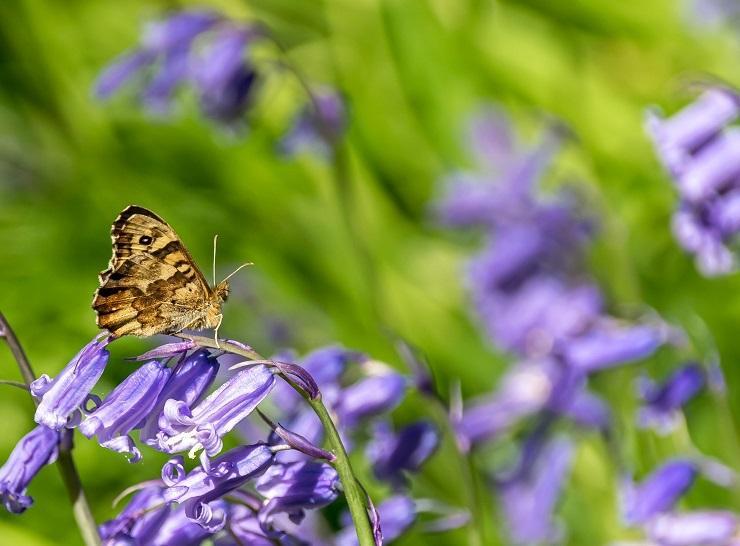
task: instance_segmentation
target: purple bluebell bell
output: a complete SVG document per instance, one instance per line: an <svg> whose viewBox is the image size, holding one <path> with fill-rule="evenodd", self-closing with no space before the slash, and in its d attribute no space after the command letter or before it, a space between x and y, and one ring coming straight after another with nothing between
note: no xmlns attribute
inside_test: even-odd
<svg viewBox="0 0 740 546"><path fill-rule="evenodd" d="M255 488L266 500L264 506L259 513L259 520L264 529L269 529L271 520L275 514L286 513L295 524L303 519L305 509L311 509L320 508L333 502L337 498L339 489L339 477L334 468L327 464L308 461L301 461L284 464L274 464L263 473L256 481Z"/></svg>
<svg viewBox="0 0 740 546"><path fill-rule="evenodd" d="M690 105L667 120L655 109L648 111L646 125L649 133L653 140L661 160L668 171L674 175L681 175L690 163L692 158L702 146L709 142L727 125L736 119L740 113L740 103L735 94L725 89L717 88L708 90Z"/></svg>
<svg viewBox="0 0 740 546"><path fill-rule="evenodd" d="M695 462L688 460L676 459L665 463L653 472L639 484L635 484L630 480L626 480L622 492L623 515L625 522L631 525L637 525L645 523L655 516L671 510L677 502L688 490L693 484L699 471L698 466Z"/></svg>
<svg viewBox="0 0 740 546"><path fill-rule="evenodd" d="M166 502L175 502L183 506L187 517L212 532L219 530L225 524L225 514L221 511L215 511L210 507L209 503L240 487L250 480L262 475L274 462L274 451L264 443L235 448L218 457L207 467L200 466L186 474L181 457L172 458L162 469L162 479L168 487L164 490L163 495Z"/></svg>
<svg viewBox="0 0 740 546"><path fill-rule="evenodd" d="M662 384L658 385L648 380L641 381L640 392L643 403L638 415L638 422L642 427L652 426L662 432L667 432L673 429L677 415L683 407L703 389L706 383L706 374L701 366L696 363L688 363L673 372Z"/></svg>
<svg viewBox="0 0 740 546"><path fill-rule="evenodd" d="M378 505L377 512L379 517L382 534L382 544L388 544L402 536L416 521L417 515L415 502L410 497L403 495L395 495L385 500ZM358 542L355 529L351 525L342 529L337 535L335 541L336 546L357 546Z"/></svg>
<svg viewBox="0 0 740 546"><path fill-rule="evenodd" d="M664 342L666 337L662 328L649 325L641 325L624 327L608 324L602 327L596 327L583 335L566 342L562 348L563 356L568 365L584 373L588 373L619 365L627 364L647 357L654 353Z"/></svg>
<svg viewBox="0 0 740 546"><path fill-rule="evenodd" d="M330 155L330 147L343 133L347 124L345 103L339 93L329 88L313 91L313 101L303 109L294 120L292 126L280 142L279 147L282 152L289 155L294 155L303 151L312 151L326 157Z"/></svg>
<svg viewBox="0 0 740 546"><path fill-rule="evenodd" d="M106 546L130 545L135 546L143 545L152 546L199 546L205 538L212 536L213 532L192 521L186 516L184 508L167 504L163 494L164 490L161 486L149 486L138 492L120 514L114 519L102 524L99 529L101 536ZM208 508L211 513L226 514L230 507L222 500L217 500L210 503Z"/></svg>
<svg viewBox="0 0 740 546"><path fill-rule="evenodd" d="M660 546L729 546L736 543L731 540L737 537L738 527L738 517L733 513L726 511L694 511L661 514L646 524L648 538Z"/></svg>
<svg viewBox="0 0 740 546"><path fill-rule="evenodd" d="M33 504L33 499L26 494L27 487L42 467L53 462L56 458L60 439L60 433L40 424L19 440L5 464L0 469L0 499L7 510L12 513L21 513Z"/></svg>
<svg viewBox="0 0 740 546"><path fill-rule="evenodd" d="M164 408L167 401L172 400L180 401L191 407L198 402L213 382L219 369L219 364L216 358L210 356L207 350L202 349L195 352L177 364L145 421L140 433L140 440L147 444L156 447L158 443L156 435L164 424Z"/></svg>
<svg viewBox="0 0 740 546"><path fill-rule="evenodd" d="M275 383L274 371L265 365L257 364L240 370L220 387L192 409L182 400L168 399L164 406L164 413L160 421L161 429L157 436L157 449L170 453L177 453L182 451L203 449L202 463L207 464L207 458L220 452L223 444L221 438L252 412L263 399L268 395Z"/></svg>
<svg viewBox="0 0 740 546"><path fill-rule="evenodd" d="M389 371L364 378L346 388L342 391L334 409L339 417L340 427L350 428L355 426L364 419L392 411L401 401L406 392L407 382L406 377L394 372Z"/></svg>
<svg viewBox="0 0 740 546"><path fill-rule="evenodd" d="M556 375L551 362L543 361L536 361L517 365L504 376L498 388L493 394L484 396L472 401L461 414L452 419L459 447L464 451L468 451L478 445L496 439L523 418L541 410L549 400Z"/></svg>
<svg viewBox="0 0 740 546"><path fill-rule="evenodd" d="M151 108L159 111L166 109L174 89L188 77L190 51L196 38L216 25L222 19L216 14L210 11L193 10L178 12L160 22L150 23L143 34L140 48L124 55L115 61L100 75L95 88L96 94L101 98L108 98L131 79L156 63L160 65L143 92L143 101Z"/></svg>
<svg viewBox="0 0 740 546"><path fill-rule="evenodd" d="M202 10L186 10L175 13L161 22L150 24L143 34L140 47L114 61L101 75L96 84L96 94L101 98L108 98L130 80L139 75L146 81L142 93L142 102L153 112L168 111L175 90L181 85L191 85L197 89L203 113L219 122L230 124L239 119L250 105L257 74L248 58L247 50L250 43L259 34L252 27L238 24L210 11Z"/></svg>
<svg viewBox="0 0 740 546"><path fill-rule="evenodd" d="M372 438L366 449L367 458L371 462L375 476L380 480L388 482L396 486L405 485L407 480L406 474L419 471L423 463L430 458L439 445L439 434L436 428L431 423L424 421L418 421L405 426L395 434L388 422L378 423L374 429Z"/></svg>
<svg viewBox="0 0 740 546"><path fill-rule="evenodd" d="M81 350L53 380L44 373L30 385L31 394L40 401L36 411L35 418L36 422L56 430L63 428L69 423L74 424L80 418L80 407L83 403L102 374L108 361L109 353L105 348L111 338L98 336Z"/></svg>
<svg viewBox="0 0 740 546"><path fill-rule="evenodd" d="M706 91L691 105L667 120L654 113L649 113L647 127L660 158L669 173L674 179L680 195L680 202L672 221L673 232L680 245L695 257L697 267L706 277L730 273L738 267L732 247L740 228L740 129L729 125L736 121L740 112L740 95L732 89L716 87Z"/></svg>
<svg viewBox="0 0 740 546"><path fill-rule="evenodd" d="M159 361L155 360L145 364L130 375L115 388L98 407L93 410L79 426L80 432L88 438L96 436L101 446L129 456L129 461L135 463L141 459L141 453L129 435L131 431L141 425L157 402L158 397L171 374L171 370Z"/></svg>
<svg viewBox="0 0 740 546"><path fill-rule="evenodd" d="M257 73L251 63L247 60L247 49L256 34L251 28L224 26L213 39L194 64L193 79L198 92L202 111L210 118L225 123L232 123L239 120L251 103L257 78Z"/></svg>
<svg viewBox="0 0 740 546"><path fill-rule="evenodd" d="M228 521L228 533L217 536L214 541L215 546L241 546L245 545L254 546L322 546L317 542L307 542L289 534L279 531L271 530L268 537L258 520L256 512L246 506L236 505L230 505ZM306 535L301 527L301 536Z"/></svg>
<svg viewBox="0 0 740 546"><path fill-rule="evenodd" d="M546 445L529 471L521 475L515 480L503 484L499 491L501 507L505 518L510 539L515 544L536 544L561 541L561 532L553 521L553 512L561 494L561 490L569 472L573 453L572 443L564 438L555 438Z"/></svg>

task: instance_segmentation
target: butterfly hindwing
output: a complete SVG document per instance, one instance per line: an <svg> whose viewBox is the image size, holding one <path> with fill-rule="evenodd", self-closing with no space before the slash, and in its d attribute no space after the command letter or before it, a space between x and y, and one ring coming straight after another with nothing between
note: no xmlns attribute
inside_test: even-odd
<svg viewBox="0 0 740 546"><path fill-rule="evenodd" d="M112 226L113 254L108 269L99 274L100 286L96 292L93 305L97 315L98 326L117 336L129 334L142 336L176 332L188 327L195 328L210 326L208 317L220 312L220 301L213 310L214 299L212 291L177 235L167 223L155 214L142 207L129 206L119 216Z"/></svg>

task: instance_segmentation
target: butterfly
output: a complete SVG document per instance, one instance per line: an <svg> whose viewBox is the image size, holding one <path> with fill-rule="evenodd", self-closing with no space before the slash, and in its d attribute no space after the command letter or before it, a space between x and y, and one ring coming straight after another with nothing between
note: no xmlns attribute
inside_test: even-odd
<svg viewBox="0 0 740 546"><path fill-rule="evenodd" d="M221 309L229 294L228 278L211 287L174 230L160 217L144 207L132 205L125 208L114 221L111 232L113 252L108 268L99 274L99 283L92 304L97 316L97 325L117 338L124 335L145 336L180 332L185 329L197 330L215 328L217 332L223 317Z"/></svg>

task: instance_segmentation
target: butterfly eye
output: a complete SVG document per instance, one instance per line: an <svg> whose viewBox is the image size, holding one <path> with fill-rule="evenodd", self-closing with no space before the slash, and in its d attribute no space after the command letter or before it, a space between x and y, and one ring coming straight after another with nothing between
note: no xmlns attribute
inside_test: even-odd
<svg viewBox="0 0 740 546"><path fill-rule="evenodd" d="M141 236L139 240L139 244L144 245L148 245L152 242L152 238L150 236L144 235L145 236Z"/></svg>

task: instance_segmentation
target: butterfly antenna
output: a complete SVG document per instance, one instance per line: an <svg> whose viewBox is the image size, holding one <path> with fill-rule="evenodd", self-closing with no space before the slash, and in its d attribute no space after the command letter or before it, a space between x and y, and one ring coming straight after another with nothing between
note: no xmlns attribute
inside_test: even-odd
<svg viewBox="0 0 740 546"><path fill-rule="evenodd" d="M217 246L218 234L216 234L215 236L214 234L213 245L213 259L212 263L213 281L214 287L216 284L216 258Z"/></svg>
<svg viewBox="0 0 740 546"><path fill-rule="evenodd" d="M222 282L224 282L233 276L239 271L245 267L249 266L254 265L252 262L248 262L241 265L235 270L226 277Z"/></svg>

